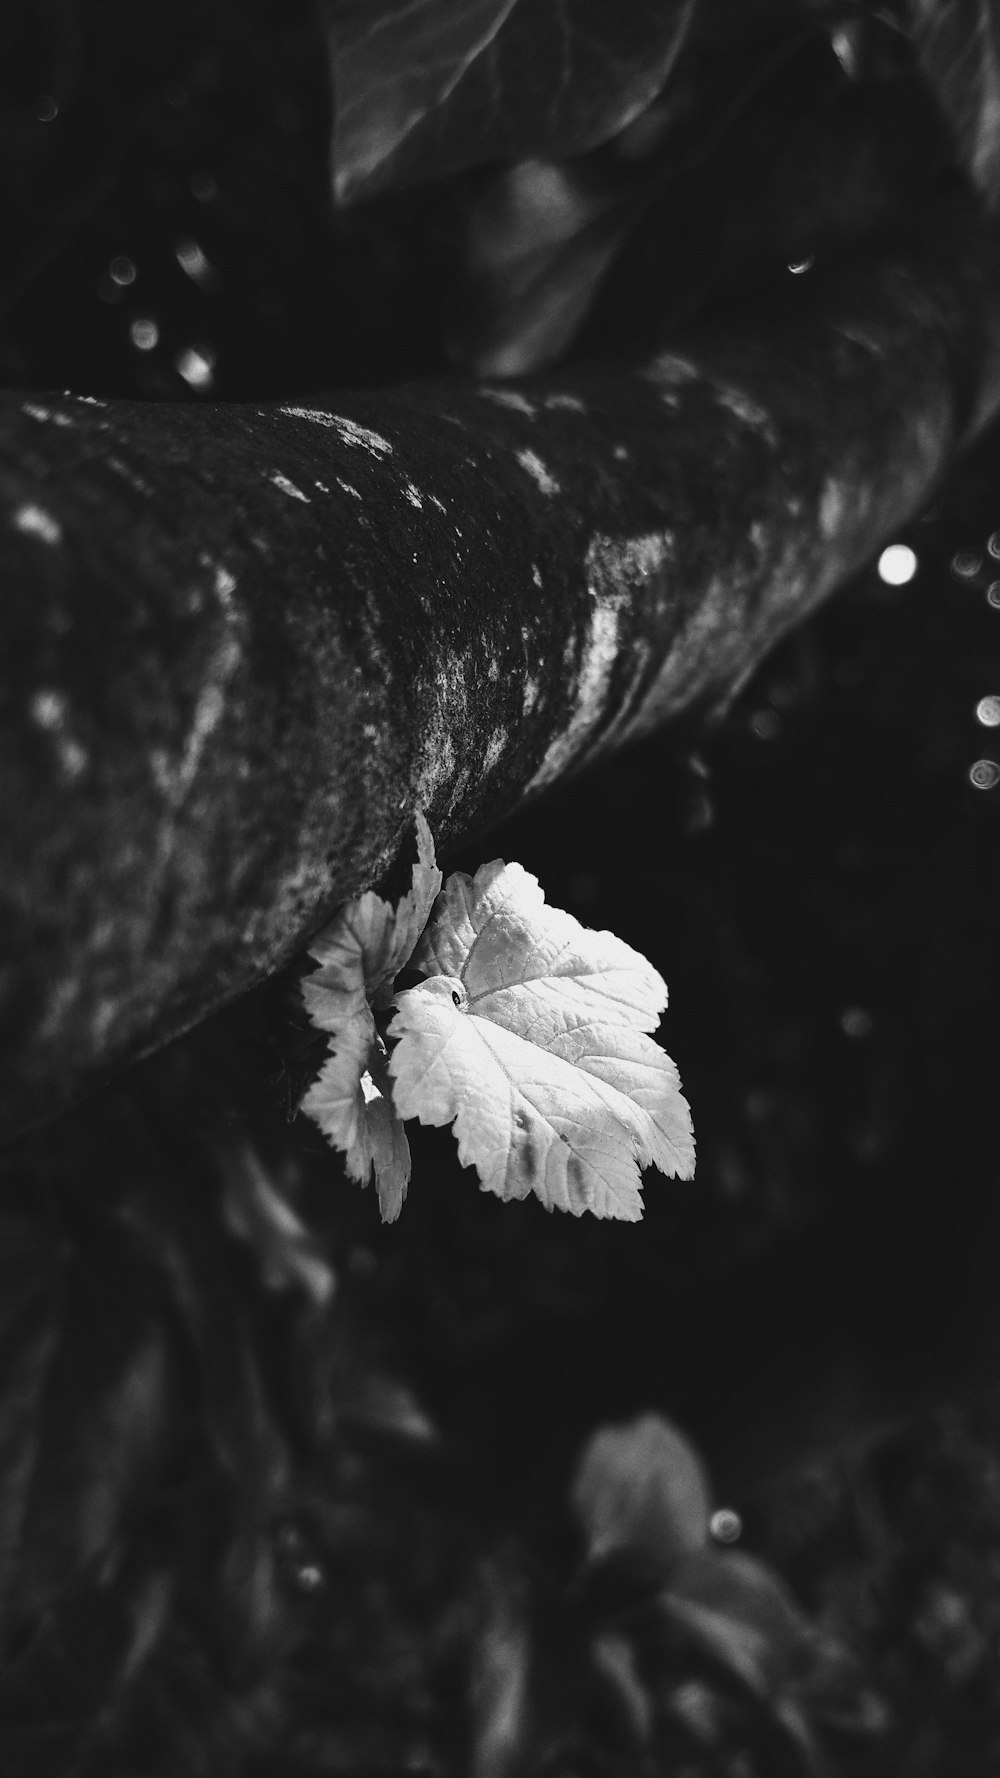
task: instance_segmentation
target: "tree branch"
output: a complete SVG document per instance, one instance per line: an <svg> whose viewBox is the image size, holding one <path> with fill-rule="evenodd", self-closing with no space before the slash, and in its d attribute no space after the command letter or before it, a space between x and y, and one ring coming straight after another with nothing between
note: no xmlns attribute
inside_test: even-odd
<svg viewBox="0 0 1000 1778"><path fill-rule="evenodd" d="M0 782L10 860L3 881L3 1010L8 1059L0 1113L8 1124L28 1121L189 1025L287 960L339 903L377 880L395 857L415 805L425 808L441 850L581 765L682 713L726 700L764 654L920 506L963 439L993 412L1000 397L1000 305L990 246L971 238L790 280L786 298L720 332L692 332L645 367L585 365L517 386L441 383L268 407L110 403L77 396L5 396L0 403L0 558L10 670L0 732Z"/></svg>

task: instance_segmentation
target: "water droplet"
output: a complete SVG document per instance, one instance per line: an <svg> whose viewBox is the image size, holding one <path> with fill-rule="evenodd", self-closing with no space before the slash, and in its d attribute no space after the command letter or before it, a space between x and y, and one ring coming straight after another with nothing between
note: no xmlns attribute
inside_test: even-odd
<svg viewBox="0 0 1000 1778"><path fill-rule="evenodd" d="M918 564L915 552L908 545L894 544L884 549L878 559L877 570L880 579L887 585L897 586L907 584L916 574Z"/></svg>
<svg viewBox="0 0 1000 1778"><path fill-rule="evenodd" d="M987 544L988 553L995 558L1000 558L1000 529L992 533L989 538Z"/></svg>
<svg viewBox="0 0 1000 1778"><path fill-rule="evenodd" d="M873 1021L871 1016L863 1007L847 1007L840 1016L840 1026L845 1035L854 1040L862 1040L871 1034L873 1027Z"/></svg>
<svg viewBox="0 0 1000 1778"><path fill-rule="evenodd" d="M982 556L970 551L959 551L952 559L951 565L952 571L959 579L972 579L979 572L982 566Z"/></svg>
<svg viewBox="0 0 1000 1778"><path fill-rule="evenodd" d="M995 609L1000 609L1000 580L992 582L988 587L986 594L987 600L991 607Z"/></svg>
<svg viewBox="0 0 1000 1778"><path fill-rule="evenodd" d="M120 287L127 287L134 282L137 274L135 263L127 255L117 255L111 259L108 269L109 275L113 283Z"/></svg>
<svg viewBox="0 0 1000 1778"><path fill-rule="evenodd" d="M992 728L1000 726L1000 696L994 695L989 695L980 699L976 705L975 714L978 721L984 726Z"/></svg>
<svg viewBox="0 0 1000 1778"><path fill-rule="evenodd" d="M138 351L147 352L153 350L159 342L159 328L155 320L149 317L137 317L130 324L129 332L132 343Z"/></svg>
<svg viewBox="0 0 1000 1778"><path fill-rule="evenodd" d="M709 1522L710 1535L718 1541L725 1544L731 1544L737 1541L741 1535L743 1527L740 1515L732 1508L720 1508L713 1513Z"/></svg>
<svg viewBox="0 0 1000 1778"><path fill-rule="evenodd" d="M210 389L214 381L214 371L215 353L211 347L204 346L199 348L187 347L178 352L175 358L176 369L185 382L193 389L204 390Z"/></svg>
<svg viewBox="0 0 1000 1778"><path fill-rule="evenodd" d="M38 121L45 123L54 121L58 114L59 108L57 100L51 94L41 94L34 102L34 114Z"/></svg>
<svg viewBox="0 0 1000 1778"><path fill-rule="evenodd" d="M984 758L976 761L969 769L969 780L975 788L982 790L989 790L995 787L1000 780L1000 765L990 759Z"/></svg>

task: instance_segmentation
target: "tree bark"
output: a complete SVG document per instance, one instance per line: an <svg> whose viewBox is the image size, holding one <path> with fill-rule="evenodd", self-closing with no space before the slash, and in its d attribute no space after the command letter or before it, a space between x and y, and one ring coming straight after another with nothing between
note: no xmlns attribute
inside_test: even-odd
<svg viewBox="0 0 1000 1778"><path fill-rule="evenodd" d="M791 279L785 296L721 331L691 331L643 366L589 365L511 385L433 384L269 406L147 405L70 394L0 399L0 576L8 667L0 732L0 785L8 851L3 880L2 1010L6 1059L0 1116L7 1128L36 1119L237 995L290 957L342 901L380 879L421 806L442 852L588 761L683 713L724 703L773 644L851 574L925 499L963 441L993 413L1000 397L1000 303L991 247L973 228L963 239Z"/></svg>

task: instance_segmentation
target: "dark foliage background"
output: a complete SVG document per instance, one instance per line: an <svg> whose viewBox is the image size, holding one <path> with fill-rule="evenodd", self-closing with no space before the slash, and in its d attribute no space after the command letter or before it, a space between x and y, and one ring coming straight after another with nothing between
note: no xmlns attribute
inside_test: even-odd
<svg viewBox="0 0 1000 1778"><path fill-rule="evenodd" d="M744 1523L744 1542L781 1567L839 1665L811 1702L817 1733L836 1772L984 1773L997 1759L1000 1707L992 1674L998 1611L997 1403L993 1392L926 1418L933 1404L993 1382L997 1357L995 1193L998 789L976 787L969 768L997 753L975 707L1000 689L1000 434L985 437L911 535L918 577L894 590L870 573L784 645L714 730L658 737L568 785L446 863L468 869L499 853L538 873L550 901L642 948L672 987L665 1034L695 1111L700 1169L690 1188L651 1179L639 1228L580 1224L481 1196L457 1166L447 1133L417 1132L412 1195L393 1229L293 1111L318 1054L291 977L270 984L4 1156L0 1300L1 1758L10 1773L601 1773L774 1774L811 1769L774 1708L627 1597L603 1615L571 1590L581 1552L567 1503L573 1460L592 1426L655 1402L690 1432ZM283 396L347 380L369 385L442 370L466 176L329 219L327 77L307 5L143 6L13 8L2 26L0 373L7 384L170 399ZM608 1621L624 1628L648 1718L645 1750L599 1655ZM919 1409L926 1417L878 1444L869 1436ZM720 249L707 220L708 289Z"/></svg>

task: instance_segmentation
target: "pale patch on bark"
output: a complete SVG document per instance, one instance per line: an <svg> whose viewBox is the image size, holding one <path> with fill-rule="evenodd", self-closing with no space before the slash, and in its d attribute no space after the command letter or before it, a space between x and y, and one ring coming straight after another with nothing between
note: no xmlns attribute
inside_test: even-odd
<svg viewBox="0 0 1000 1778"><path fill-rule="evenodd" d="M461 734L468 721L468 695L463 661L457 659L443 662L428 687L431 710L424 718L416 764L415 800L421 807L428 808L444 794L444 807L452 807L460 791L460 784L456 779L455 734ZM418 703L424 704L418 688Z"/></svg>
<svg viewBox="0 0 1000 1778"><path fill-rule="evenodd" d="M114 455L110 455L106 460L110 468L124 479L137 492L146 497L152 497L154 492L151 486L130 466Z"/></svg>
<svg viewBox="0 0 1000 1778"><path fill-rule="evenodd" d="M71 417L56 410L47 408L38 403L27 401L22 404L22 411L26 416L31 417L41 422L50 422L58 427L73 428L75 423Z"/></svg>
<svg viewBox="0 0 1000 1778"><path fill-rule="evenodd" d="M543 494L550 497L557 494L561 491L559 482L553 477L544 463L537 453L528 449L515 451L516 461L532 478Z"/></svg>
<svg viewBox="0 0 1000 1778"><path fill-rule="evenodd" d="M536 417L536 408L523 394L514 390L482 386L478 391L481 397L509 410L518 412L531 419Z"/></svg>
<svg viewBox="0 0 1000 1778"><path fill-rule="evenodd" d="M310 503L310 498L289 479L279 471L274 471L269 474L269 480L284 493L304 503Z"/></svg>
<svg viewBox="0 0 1000 1778"><path fill-rule="evenodd" d="M714 388L715 399L719 406L758 433L773 447L777 445L777 434L770 417L764 408L744 391L730 385L716 384Z"/></svg>
<svg viewBox="0 0 1000 1778"><path fill-rule="evenodd" d="M391 454L393 447L381 434L354 421L326 410L286 405L279 408L279 412L290 417L300 418L336 430L345 444L365 449L378 459Z"/></svg>
<svg viewBox="0 0 1000 1778"><path fill-rule="evenodd" d="M585 564L588 590L592 596L612 596L622 589L635 591L670 562L674 555L674 538L671 532L665 531L645 533L633 538L617 539L597 533L588 548Z"/></svg>
<svg viewBox="0 0 1000 1778"><path fill-rule="evenodd" d="M203 555L199 562L212 573L212 588L226 628L211 656L203 685L198 695L181 756L175 763L161 750L157 750L152 761L154 775L174 811L180 808L197 776L207 743L224 716L229 685L242 660L241 617L233 597L237 586L236 576L223 564ZM172 844L172 825L168 825L161 837L161 850L168 851Z"/></svg>
<svg viewBox="0 0 1000 1778"><path fill-rule="evenodd" d="M619 738L631 728L634 718L630 710L632 697L648 666L651 646L639 640L630 643L630 681L622 690L619 715L605 728L610 681L618 658L621 611L657 577L662 575L674 556L674 538L665 530L622 539L596 534L588 547L585 563L588 594L595 604L573 691L573 712L567 728L552 741L531 783L532 791L549 782L584 752L595 729L602 727L601 743Z"/></svg>
<svg viewBox="0 0 1000 1778"><path fill-rule="evenodd" d="M509 738L506 729L498 727L494 731L486 745L481 768L481 775L485 777L496 765L502 757Z"/></svg>
<svg viewBox="0 0 1000 1778"><path fill-rule="evenodd" d="M786 545L776 560L712 578L649 691L617 737L635 739L649 732L711 686L724 687L727 704L741 690L763 656L787 629L821 601L844 570L832 552L818 556L795 540ZM749 599L750 584L757 582L765 574L769 596L753 605Z"/></svg>
<svg viewBox="0 0 1000 1778"><path fill-rule="evenodd" d="M566 729L551 742L527 789L532 792L555 779L582 750L588 737L603 713L612 672L617 658L620 608L626 596L622 594L616 599L595 605L584 646L573 694L573 714Z"/></svg>

